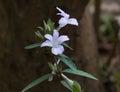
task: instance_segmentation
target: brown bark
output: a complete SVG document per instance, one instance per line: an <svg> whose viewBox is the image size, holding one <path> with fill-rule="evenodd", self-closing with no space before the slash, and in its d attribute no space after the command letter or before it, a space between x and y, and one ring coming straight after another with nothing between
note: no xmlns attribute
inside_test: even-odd
<svg viewBox="0 0 120 92"><path fill-rule="evenodd" d="M75 54L77 57L76 61L77 60L79 64L81 61L81 68L85 70L83 71L87 71L87 72L92 74L99 79L98 80L98 81L93 80L86 78L84 80L83 79L81 83L83 84L83 88L85 89L82 89L86 92L104 92L103 85L102 87L101 80L99 74L98 61L98 57L96 37L95 32L93 28L93 25L91 16L89 12L89 6L88 6L85 11L81 20L80 21L80 27L78 31L77 32L78 37L77 35L76 39L77 41L76 44L76 51L75 53L77 54Z"/></svg>
<svg viewBox="0 0 120 92"><path fill-rule="evenodd" d="M94 22L94 27L97 39L98 40L100 40L99 30L100 20L101 8L100 10L101 6L100 8L101 4L101 0L94 0L94 9L95 9L93 18Z"/></svg>

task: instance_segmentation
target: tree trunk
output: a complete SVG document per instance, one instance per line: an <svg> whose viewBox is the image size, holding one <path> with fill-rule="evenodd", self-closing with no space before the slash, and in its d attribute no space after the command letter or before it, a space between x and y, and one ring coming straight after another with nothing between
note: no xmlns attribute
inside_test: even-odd
<svg viewBox="0 0 120 92"><path fill-rule="evenodd" d="M101 0L94 0L94 6L95 10L94 13L94 17L93 15L94 19L93 18L94 22L94 27L96 35L98 42L100 39L99 30L100 20L101 8L100 10L101 6L100 8L101 2Z"/></svg>
<svg viewBox="0 0 120 92"><path fill-rule="evenodd" d="M77 31L76 42L76 49L75 51L77 59L76 59L78 62L79 64L81 61L81 66L80 66L81 68L89 73L93 74L97 79L98 77L98 80L97 81L86 78L82 80L83 87L85 92L104 92L103 85L101 84L101 80L99 74L98 59L97 44L95 32L93 26L93 24L91 16L89 10L89 6L88 6L85 11L81 20L80 21L80 25L81 23L79 30Z"/></svg>

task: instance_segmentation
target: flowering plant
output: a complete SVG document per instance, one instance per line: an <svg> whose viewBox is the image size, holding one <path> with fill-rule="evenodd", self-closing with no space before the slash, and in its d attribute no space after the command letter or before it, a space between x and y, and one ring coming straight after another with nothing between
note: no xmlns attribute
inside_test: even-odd
<svg viewBox="0 0 120 92"><path fill-rule="evenodd" d="M71 47L65 43L69 40L69 37L66 35L60 35L59 33L60 29L69 24L73 25L78 26L78 23L76 19L74 18L70 18L70 15L66 13L58 7L55 8L60 12L56 14L62 16L58 22L59 26L55 28L54 23L49 19L46 24L46 22L44 22L44 28L42 27L38 27L40 30L34 33L41 39L41 42L30 45L25 47L25 49L31 49L39 46L42 47L47 47L51 49L51 52L55 58L55 61L53 65L51 62L48 62L48 65L51 70L51 73L46 74L39 78L35 80L26 86L21 92L25 92L26 91L32 87L44 81L45 80L52 81L56 75L63 79L60 82L61 84L67 88L72 92L82 92L82 90L80 84L78 82L67 77L64 73L67 73L82 76L87 77L92 79L97 80L95 77L88 73L78 69L77 68L76 66L70 58L64 54L64 47L71 49ZM63 63L69 67L68 69L61 69L60 63Z"/></svg>

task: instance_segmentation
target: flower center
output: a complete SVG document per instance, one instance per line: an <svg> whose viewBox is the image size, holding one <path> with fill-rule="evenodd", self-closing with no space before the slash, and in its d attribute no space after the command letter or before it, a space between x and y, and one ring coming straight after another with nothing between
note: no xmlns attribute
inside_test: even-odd
<svg viewBox="0 0 120 92"><path fill-rule="evenodd" d="M53 41L52 44L54 48L57 48L58 46L58 42L57 41Z"/></svg>

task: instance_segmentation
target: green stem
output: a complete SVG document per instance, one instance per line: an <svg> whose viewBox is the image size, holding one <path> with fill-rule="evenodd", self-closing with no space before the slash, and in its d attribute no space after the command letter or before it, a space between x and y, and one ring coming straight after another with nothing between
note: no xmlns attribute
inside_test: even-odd
<svg viewBox="0 0 120 92"><path fill-rule="evenodd" d="M61 27L58 26L56 29L59 31L60 31Z"/></svg>

